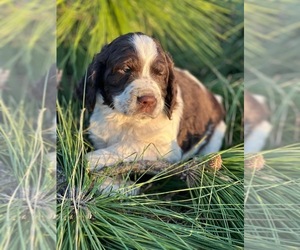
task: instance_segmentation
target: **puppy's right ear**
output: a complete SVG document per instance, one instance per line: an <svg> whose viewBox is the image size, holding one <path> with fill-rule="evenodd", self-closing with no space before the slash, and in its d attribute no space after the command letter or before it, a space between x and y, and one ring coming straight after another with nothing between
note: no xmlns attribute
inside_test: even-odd
<svg viewBox="0 0 300 250"><path fill-rule="evenodd" d="M76 90L76 96L79 100L83 102L83 107L86 107L88 111L92 111L94 108L96 101L96 89L95 78L93 75L94 70L93 69L93 61L88 67L87 71L78 84Z"/></svg>
<svg viewBox="0 0 300 250"><path fill-rule="evenodd" d="M168 117L171 121L172 113L177 103L177 84L175 79L174 70L174 64L172 58L171 60L171 56L166 53L166 61L167 59L169 73L167 83L167 94L165 98L165 102L167 114Z"/></svg>
<svg viewBox="0 0 300 250"><path fill-rule="evenodd" d="M76 90L76 95L83 103L89 112L93 111L96 103L96 98L99 93L103 96L104 82L104 75L106 67L106 63L108 54L108 45L103 47L100 53L95 55L85 74L81 80L78 84Z"/></svg>

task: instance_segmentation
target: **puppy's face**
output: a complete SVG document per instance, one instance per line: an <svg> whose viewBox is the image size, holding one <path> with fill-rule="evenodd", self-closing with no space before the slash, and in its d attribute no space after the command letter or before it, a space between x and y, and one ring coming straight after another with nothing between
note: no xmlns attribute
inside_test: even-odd
<svg viewBox="0 0 300 250"><path fill-rule="evenodd" d="M128 116L147 117L154 118L164 111L170 117L176 101L176 88L174 80L173 68L173 64L170 58L163 50L160 44L152 38L140 33L131 33L115 39L111 44L105 46L100 53L96 55L92 63L89 67L86 81L82 81L78 91L81 97L82 88L85 83L87 102L91 109L94 107L97 93L101 94L105 104L123 114Z"/></svg>

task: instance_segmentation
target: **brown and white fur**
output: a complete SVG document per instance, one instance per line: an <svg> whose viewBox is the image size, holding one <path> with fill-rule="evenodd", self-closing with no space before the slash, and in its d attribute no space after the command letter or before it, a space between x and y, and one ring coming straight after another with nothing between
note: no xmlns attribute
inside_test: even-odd
<svg viewBox="0 0 300 250"><path fill-rule="evenodd" d="M96 150L87 154L91 170L98 170L107 165L112 165L121 161L147 160L154 161L160 159L164 159L172 163L191 157L198 153L205 154L220 151L226 127L223 121L224 113L223 108L218 99L210 92L192 75L187 71L174 68L171 58L162 48L158 41L141 33L130 33L119 37L103 48L100 53L95 56L77 90L79 98L84 99L86 107L92 112L89 129L90 137L94 144Z"/></svg>

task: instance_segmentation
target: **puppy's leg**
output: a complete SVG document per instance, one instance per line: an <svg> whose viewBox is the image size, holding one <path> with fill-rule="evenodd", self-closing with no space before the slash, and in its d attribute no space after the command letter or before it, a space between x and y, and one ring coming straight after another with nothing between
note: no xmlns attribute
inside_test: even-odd
<svg viewBox="0 0 300 250"><path fill-rule="evenodd" d="M154 149L150 146L146 147L146 148L142 145L136 144L126 145L116 144L112 146L104 149L101 149L88 153L86 157L89 162L89 169L92 171L96 171L102 169L104 166L113 165L119 162L126 162L135 161L137 158L147 160L157 160L159 157L159 153L154 151ZM112 195L116 193L120 192L126 195L137 195L139 192L139 187L132 187L133 182L123 180L118 178L113 178L106 176L99 188L102 193Z"/></svg>
<svg viewBox="0 0 300 250"><path fill-rule="evenodd" d="M130 144L126 144L118 143L104 149L101 149L88 153L86 157L89 162L89 168L91 171L95 171L99 170L105 166L113 165L119 162L129 162L142 159L144 160L155 161L162 158L167 160L171 162L175 162L181 159L181 150L177 144L175 146L175 143L161 144L156 145L136 142L131 142Z"/></svg>
<svg viewBox="0 0 300 250"><path fill-rule="evenodd" d="M118 143L104 149L100 149L87 154L87 159L89 163L89 169L92 171L96 171L101 169L105 166L113 165L123 161L127 162L134 161L140 157L145 158L148 160L156 160L158 155L151 152L154 150L145 149L143 144L133 143L128 144L124 145L122 143Z"/></svg>
<svg viewBox="0 0 300 250"><path fill-rule="evenodd" d="M104 149L100 149L95 151L93 151L87 154L86 157L89 163L89 169L92 171L96 171L101 169L105 166L113 165L119 163L117 162L126 161L133 161L136 159L137 155L134 151L130 151L129 147L128 149L120 150L121 147L117 145L112 146Z"/></svg>
<svg viewBox="0 0 300 250"><path fill-rule="evenodd" d="M200 153L204 155L207 154L218 152L221 148L223 139L225 134L226 129L226 125L224 121L221 121L216 127L212 135L208 144L202 149Z"/></svg>

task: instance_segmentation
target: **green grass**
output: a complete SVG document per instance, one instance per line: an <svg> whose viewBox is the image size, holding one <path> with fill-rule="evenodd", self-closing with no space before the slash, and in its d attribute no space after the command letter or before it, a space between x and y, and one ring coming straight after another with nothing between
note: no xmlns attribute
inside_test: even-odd
<svg viewBox="0 0 300 250"><path fill-rule="evenodd" d="M299 74L298 70L299 64L299 58L298 54L293 52L300 46L300 41L299 37L295 36L295 30L298 24L298 17L299 7L295 1L288 1L280 0L270 7L268 2L249 1L245 6L245 27L247 36L245 42L245 89L266 96L271 115L270 118L273 129L269 141L270 148L299 142L300 137L298 128L299 126L300 102L298 97L300 93ZM282 17L281 13L286 13Z"/></svg>
<svg viewBox="0 0 300 250"><path fill-rule="evenodd" d="M45 99L37 100L30 90L41 76L48 71L51 64L55 62L55 2L46 0L42 5L40 0L35 0L28 2L15 2L3 0L0 4L0 68L10 72L10 77L0 89L0 249L51 249L55 247L56 239L56 223L55 219L56 199L55 193L56 189L55 172L47 157L48 153L55 150L54 141L47 139L51 133L48 129L49 121L47 120L48 112L44 107ZM44 85L40 88L45 95Z"/></svg>
<svg viewBox="0 0 300 250"><path fill-rule="evenodd" d="M202 169L194 178L195 186L190 187L183 181L177 178L172 168L159 174L142 181L134 182L130 188L142 188L143 192L135 196L127 196L122 191L111 196L103 193L99 190L103 177L89 174L85 169L85 163L83 157L86 147L84 140L83 119L77 124L72 114L72 107L70 103L64 108L59 106L58 149L59 164L63 166L61 170L66 177L63 181L58 206L58 249L148 249L200 249L232 249L241 248L243 244L243 151L241 146L221 152L224 165L219 173L206 168ZM200 157L198 164L202 162Z"/></svg>
<svg viewBox="0 0 300 250"><path fill-rule="evenodd" d="M54 170L49 167L49 163L46 157L49 148L54 146L46 142L44 138L47 132L43 126L43 116L45 110L41 110L37 118L35 117L31 114L32 119L36 118L35 123L30 120L30 113L25 107L24 103L4 103L1 97L0 102L0 108L2 119L0 129L0 169L1 173L0 180L0 221L1 225L0 234L0 249L48 249L54 246L56 238L55 207L55 175Z"/></svg>
<svg viewBox="0 0 300 250"><path fill-rule="evenodd" d="M266 151L262 152L266 162L264 170L245 173L245 246L249 249L299 249L299 214L298 210L299 192L299 116L300 101L298 97L300 93L299 74L299 54L295 53L300 44L300 40L297 33L299 6L296 1L258 1L252 0L245 3L245 89L265 96L270 109L270 120L273 128L266 146Z"/></svg>
<svg viewBox="0 0 300 250"><path fill-rule="evenodd" d="M242 12L242 2L240 1L221 3L210 1L192 1L186 0L173 2L160 0L156 1L97 1L84 5L79 1L75 1L71 4L63 0L58 2L58 26L57 30L58 46L58 61L61 68L67 66L73 70L74 76L78 78L82 76L85 68L92 58L95 53L100 50L102 46L118 36L129 32L142 31L149 35L153 35L158 38L166 49L178 53L171 53L173 56L180 57L181 65L189 64L197 66L195 71L200 71L200 67L208 64L213 65L214 61L218 59L222 52L221 42L226 40L237 27L242 28L232 22L228 16L230 14L237 15L239 20L243 17L236 7L237 5ZM181 20L176 22L173 20Z"/></svg>
<svg viewBox="0 0 300 250"><path fill-rule="evenodd" d="M299 165L300 143L291 145L270 150L263 152L266 163L264 169L260 171L251 170L245 171L245 246L249 249L268 249L272 248L281 249L298 249L300 240L299 233L299 221L300 215L298 207L299 193L299 182L300 178L299 169Z"/></svg>

